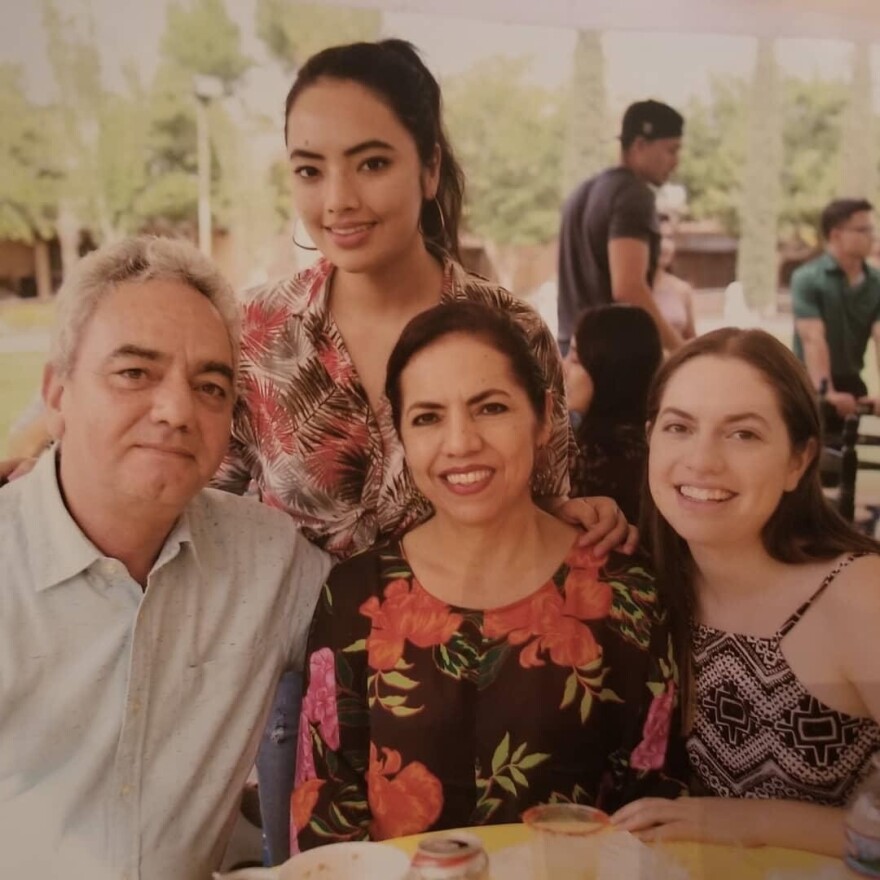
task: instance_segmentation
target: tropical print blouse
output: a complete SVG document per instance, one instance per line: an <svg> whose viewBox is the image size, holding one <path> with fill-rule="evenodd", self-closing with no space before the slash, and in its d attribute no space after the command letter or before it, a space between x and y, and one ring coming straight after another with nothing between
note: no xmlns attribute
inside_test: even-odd
<svg viewBox="0 0 880 880"><path fill-rule="evenodd" d="M589 552L574 546L552 578L531 595L507 606L484 611L447 605L422 588L395 542L348 560L333 571L320 599L310 635L295 787L291 805L292 851L353 839L383 839L435 829L518 821L525 808L540 802L573 802L611 809L642 795L678 795L682 787L664 773L676 684L669 630L650 576L632 557L612 557L601 568Z"/></svg>
<svg viewBox="0 0 880 880"><path fill-rule="evenodd" d="M245 306L242 331L241 395L236 408L230 450L213 483L217 487L242 494L253 479L264 502L288 512L310 540L337 556L348 556L401 533L431 515L430 505L417 490L405 465L403 449L392 422L390 404L383 396L378 412L374 412L329 309L329 294L333 265L323 260L292 278L259 288ZM536 311L503 289L449 261L444 264L442 300L470 299L506 309L523 329L554 393L553 436L542 452L532 485L535 497L568 495L568 466L576 448L567 421L559 353L551 334Z"/></svg>

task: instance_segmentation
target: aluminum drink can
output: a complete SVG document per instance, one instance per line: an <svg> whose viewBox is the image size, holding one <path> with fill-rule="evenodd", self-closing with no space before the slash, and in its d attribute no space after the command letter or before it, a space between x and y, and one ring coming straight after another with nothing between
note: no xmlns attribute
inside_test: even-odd
<svg viewBox="0 0 880 880"><path fill-rule="evenodd" d="M489 860L480 840L473 835L434 836L421 841L412 859L408 880L489 880Z"/></svg>

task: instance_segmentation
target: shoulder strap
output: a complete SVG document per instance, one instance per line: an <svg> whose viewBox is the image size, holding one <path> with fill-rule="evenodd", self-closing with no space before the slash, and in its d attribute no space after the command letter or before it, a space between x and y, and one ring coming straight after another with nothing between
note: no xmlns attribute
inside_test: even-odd
<svg viewBox="0 0 880 880"><path fill-rule="evenodd" d="M780 639L789 633L816 600L820 597L841 571L845 569L852 561L866 554L862 553L852 553L840 561L826 576L818 588L784 623L777 632Z"/></svg>

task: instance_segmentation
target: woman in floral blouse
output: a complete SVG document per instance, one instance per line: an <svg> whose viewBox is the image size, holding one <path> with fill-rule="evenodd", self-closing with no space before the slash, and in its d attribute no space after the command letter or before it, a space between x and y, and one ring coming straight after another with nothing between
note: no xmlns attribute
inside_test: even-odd
<svg viewBox="0 0 880 880"><path fill-rule="evenodd" d="M662 775L676 687L669 632L649 574L637 561L616 555L601 561L577 545L579 530L550 515L534 502L529 483L549 440L551 403L539 368L520 329L502 312L473 302L440 304L409 323L389 360L386 392L414 481L436 513L401 537L345 562L334 571L319 603L311 634L300 728L297 782L292 801L292 848L362 838L384 839L438 828L515 821L530 804L552 800L594 804L610 811L645 792L676 794L679 786Z"/></svg>
<svg viewBox="0 0 880 880"><path fill-rule="evenodd" d="M309 539L341 558L368 548L427 518L431 508L410 479L383 390L387 358L404 325L415 315L440 302L464 299L484 302L510 313L527 335L553 395L550 440L531 487L544 506L589 528L584 540L603 552L623 541L632 550L635 536L611 499L569 499L568 462L573 445L568 429L559 355L551 334L535 311L502 288L466 271L456 260L464 178L443 130L440 88L411 45L398 40L333 47L314 55L300 69L286 101L285 136L292 174L292 195L297 214L323 257L311 269L253 291L244 311L242 341L242 394L236 410L231 449L213 484L240 494L253 482L263 501L289 513ZM293 776L287 706L297 705L289 676L273 713L258 763L263 821L272 862L286 859L286 808Z"/></svg>

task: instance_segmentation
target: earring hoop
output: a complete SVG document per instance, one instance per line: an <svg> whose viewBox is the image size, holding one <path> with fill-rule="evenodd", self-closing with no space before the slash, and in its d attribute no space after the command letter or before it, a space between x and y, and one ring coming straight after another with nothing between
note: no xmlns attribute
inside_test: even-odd
<svg viewBox="0 0 880 880"><path fill-rule="evenodd" d="M306 251L316 251L319 249L314 246L307 246L302 244L296 240L295 233L295 226L294 230L291 235L291 239L294 245L299 248Z"/></svg>

